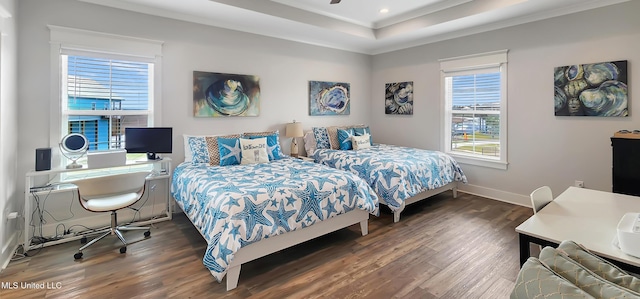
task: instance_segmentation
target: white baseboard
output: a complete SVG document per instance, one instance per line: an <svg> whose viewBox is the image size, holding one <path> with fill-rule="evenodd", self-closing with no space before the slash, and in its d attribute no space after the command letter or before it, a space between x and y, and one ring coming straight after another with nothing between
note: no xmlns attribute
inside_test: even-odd
<svg viewBox="0 0 640 299"><path fill-rule="evenodd" d="M2 246L0 254L0 264L3 266L0 268L0 272L6 268L11 260L12 257L14 253L18 246L18 236L19 232L18 231L14 231L12 235L8 238L8 242Z"/></svg>
<svg viewBox="0 0 640 299"><path fill-rule="evenodd" d="M501 190L494 189L468 184L458 184L458 191L470 194L484 197L500 201L531 208L531 204L530 197L522 195Z"/></svg>

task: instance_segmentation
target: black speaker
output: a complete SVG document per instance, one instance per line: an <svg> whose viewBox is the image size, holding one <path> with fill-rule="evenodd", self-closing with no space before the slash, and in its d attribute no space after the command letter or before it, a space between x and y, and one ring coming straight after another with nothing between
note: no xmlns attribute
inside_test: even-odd
<svg viewBox="0 0 640 299"><path fill-rule="evenodd" d="M37 171L50 170L51 168L51 148L38 148L36 149L35 170Z"/></svg>

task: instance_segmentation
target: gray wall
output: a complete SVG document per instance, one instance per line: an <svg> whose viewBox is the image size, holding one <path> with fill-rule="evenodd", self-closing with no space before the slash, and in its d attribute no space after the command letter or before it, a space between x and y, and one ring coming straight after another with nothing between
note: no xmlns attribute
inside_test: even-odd
<svg viewBox="0 0 640 299"><path fill-rule="evenodd" d="M441 112L439 59L505 49L509 49L508 60L508 167L506 171L462 164L470 183L460 189L498 199L529 206L528 194L540 185L549 185L556 196L577 180L582 180L587 188L611 191L611 153L610 138L617 129L640 129L640 103L636 86L640 86L640 77L635 76L640 68L640 19L636 16L640 8L640 1L632 1L622 4L456 39L374 56L371 86L371 106L372 132L378 141L436 150L442 149L442 119ZM628 59L630 118L554 117L553 86L553 69L557 66ZM384 115L384 83L414 80L414 116L399 117Z"/></svg>
<svg viewBox="0 0 640 299"><path fill-rule="evenodd" d="M17 81L17 56L18 30L16 22L17 0L0 0L0 80L0 268L4 268L8 262L14 250L18 235L16 228L18 220L5 221L7 213L19 210L21 194L21 190L17 181L18 174L17 167L17 162L18 147L17 142L18 130L17 126L18 112Z"/></svg>

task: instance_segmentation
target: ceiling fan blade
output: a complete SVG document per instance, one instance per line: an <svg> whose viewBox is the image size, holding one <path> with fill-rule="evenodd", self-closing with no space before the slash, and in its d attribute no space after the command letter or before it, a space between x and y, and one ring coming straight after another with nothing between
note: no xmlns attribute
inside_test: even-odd
<svg viewBox="0 0 640 299"><path fill-rule="evenodd" d="M330 4L337 4L341 2L341 0L331 0Z"/></svg>

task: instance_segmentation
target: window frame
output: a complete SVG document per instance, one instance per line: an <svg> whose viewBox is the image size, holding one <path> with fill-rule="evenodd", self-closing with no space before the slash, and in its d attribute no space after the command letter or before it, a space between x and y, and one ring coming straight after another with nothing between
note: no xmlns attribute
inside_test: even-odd
<svg viewBox="0 0 640 299"><path fill-rule="evenodd" d="M441 150L455 158L459 163L499 169L507 169L508 164L507 153L507 101L507 56L508 50L500 50L491 52L448 58L439 60L440 64L441 83L440 84L442 112L444 116L442 122L443 131L442 146ZM500 118L499 141L500 139L500 157L496 158L473 154L462 153L458 151L452 151L451 147L452 137L452 117L454 113L452 109L452 103L448 101L446 91L446 78L454 76L485 73L493 69L498 70L501 74L500 82L501 86L500 97L500 109L498 114Z"/></svg>
<svg viewBox="0 0 640 299"><path fill-rule="evenodd" d="M62 81L67 75L62 73L65 69L63 55L72 55L145 62L152 64L152 82L150 82L150 100L148 110L138 111L138 112L118 110L105 114L103 110L97 110L85 115L95 114L106 115L124 115L128 114L147 115L149 126L160 126L162 122L161 118L162 112L161 86L162 78L162 41L104 33L72 28L48 25L50 32L50 59L51 63L50 76L50 108L49 145L59 154L53 155L52 163L55 167L64 168L65 161L59 151L59 143L67 129L68 122L62 120L67 120L70 115L77 115L76 111L70 113L66 108L67 99L63 98Z"/></svg>

